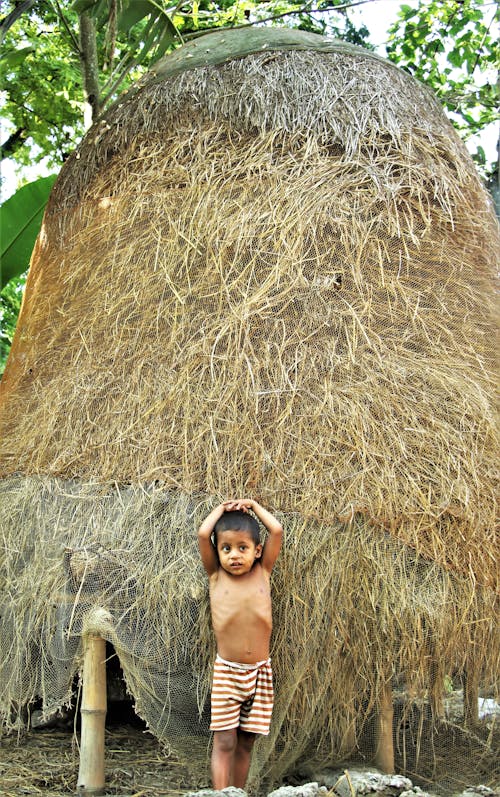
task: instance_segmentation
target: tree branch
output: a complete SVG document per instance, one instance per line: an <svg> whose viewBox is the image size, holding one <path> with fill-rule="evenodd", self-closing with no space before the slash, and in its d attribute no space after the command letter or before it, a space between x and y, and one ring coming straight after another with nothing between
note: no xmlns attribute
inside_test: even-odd
<svg viewBox="0 0 500 797"><path fill-rule="evenodd" d="M74 33L71 29L58 1L59 0L53 0L56 8L56 12L72 43L75 53L81 56L81 52L78 40Z"/></svg>
<svg viewBox="0 0 500 797"><path fill-rule="evenodd" d="M308 0L302 7L269 16L270 17L260 18L252 22L246 22L242 24L231 26L230 30L241 29L261 25L267 22L276 20L290 16L304 14L311 14L311 15L335 12L340 12L371 3L375 0L354 0L354 2L347 2L340 5L336 5L328 4L321 8L312 8L312 0ZM187 41L202 36L210 30L206 29L198 30L190 33L184 34L183 41ZM180 13L179 15L185 17L189 17L193 15ZM210 19L210 11L205 16Z"/></svg>
<svg viewBox="0 0 500 797"><path fill-rule="evenodd" d="M100 111L100 102L99 73L96 34L95 25L93 20L87 13L82 13L79 18L80 26L80 57L83 79L83 83L85 99L91 111L91 119L85 119L86 126L97 119Z"/></svg>
<svg viewBox="0 0 500 797"><path fill-rule="evenodd" d="M30 10L37 0L23 0L15 5L14 9L10 13L0 20L0 44L2 44L7 32L12 26L22 15L24 13Z"/></svg>
<svg viewBox="0 0 500 797"><path fill-rule="evenodd" d="M0 160L9 157L23 145L28 137L26 134L27 130L25 127L20 127L6 139L6 140L0 147Z"/></svg>

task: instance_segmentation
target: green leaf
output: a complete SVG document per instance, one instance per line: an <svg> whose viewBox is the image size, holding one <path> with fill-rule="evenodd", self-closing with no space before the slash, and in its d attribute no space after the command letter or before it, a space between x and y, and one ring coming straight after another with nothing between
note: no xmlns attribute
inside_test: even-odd
<svg viewBox="0 0 500 797"><path fill-rule="evenodd" d="M1 288L12 278L24 272L28 267L32 250L39 232L44 211L50 192L57 176L55 174L39 179L24 186L2 204L0 208L1 238L0 256Z"/></svg>
<svg viewBox="0 0 500 797"><path fill-rule="evenodd" d="M161 58L165 53L168 48L177 37L177 31L172 23L172 27L168 27L164 32L155 52L155 60Z"/></svg>
<svg viewBox="0 0 500 797"><path fill-rule="evenodd" d="M29 46L21 49L15 50L10 50L5 52L0 55L0 60L10 68L16 67L24 61L29 54L35 51L35 46Z"/></svg>
<svg viewBox="0 0 500 797"><path fill-rule="evenodd" d="M417 14L417 9L411 6L405 4L400 6L399 15L404 19L409 19Z"/></svg>
<svg viewBox="0 0 500 797"><path fill-rule="evenodd" d="M479 163L483 165L487 164L486 163L486 155L484 150L482 146L478 146L477 149L474 159Z"/></svg>
<svg viewBox="0 0 500 797"><path fill-rule="evenodd" d="M447 56L447 61L454 66L460 68L463 66L464 59L462 53L457 50L451 50Z"/></svg>
<svg viewBox="0 0 500 797"><path fill-rule="evenodd" d="M471 19L467 16L455 18L455 20L448 30L448 36L454 37L468 25Z"/></svg>
<svg viewBox="0 0 500 797"><path fill-rule="evenodd" d="M143 59L152 48L156 40L157 34L155 28L155 20L150 18L144 30L142 35L143 39L143 44L142 48L139 52L136 57L137 63L142 63Z"/></svg>
<svg viewBox="0 0 500 797"><path fill-rule="evenodd" d="M147 0L129 0L129 2L123 5L123 9L118 18L118 28L120 31L127 32L138 22L150 14L157 11L156 10L155 6Z"/></svg>
<svg viewBox="0 0 500 797"><path fill-rule="evenodd" d="M96 5L96 0L75 0L75 2L70 6L71 10L75 11L76 13L81 14L92 9L92 7Z"/></svg>
<svg viewBox="0 0 500 797"><path fill-rule="evenodd" d="M0 377L3 373L13 339L22 300L23 293L26 280L26 273L19 277L13 278L0 293Z"/></svg>
<svg viewBox="0 0 500 797"><path fill-rule="evenodd" d="M193 0L192 7L192 13L193 25L195 29L199 27L199 4L198 0Z"/></svg>

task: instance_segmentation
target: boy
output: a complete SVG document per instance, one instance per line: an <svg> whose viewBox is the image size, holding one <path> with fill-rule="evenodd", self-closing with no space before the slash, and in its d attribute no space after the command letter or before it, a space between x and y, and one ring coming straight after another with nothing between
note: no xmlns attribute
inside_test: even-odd
<svg viewBox="0 0 500 797"><path fill-rule="evenodd" d="M210 729L214 732L211 764L213 787L220 790L230 785L244 789L256 734L268 735L273 701L273 691L269 652L272 623L270 575L281 548L282 526L274 516L252 499L226 500L211 512L200 526L198 533L199 548L204 567L208 575L212 621L217 647L211 702L212 718ZM264 546L260 543L259 524L249 511L253 511L269 533Z"/></svg>

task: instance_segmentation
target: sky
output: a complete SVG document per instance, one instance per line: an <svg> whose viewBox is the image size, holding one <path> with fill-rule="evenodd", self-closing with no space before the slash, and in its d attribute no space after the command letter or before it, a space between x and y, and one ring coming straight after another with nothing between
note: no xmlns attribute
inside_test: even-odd
<svg viewBox="0 0 500 797"><path fill-rule="evenodd" d="M351 11L352 20L362 19L370 31L370 42L375 46L377 51L380 55L385 56L386 52L384 46L388 39L387 32L388 27L396 18L398 10L403 3L410 6L418 6L417 0L370 0Z"/></svg>
<svg viewBox="0 0 500 797"><path fill-rule="evenodd" d="M363 20L370 33L370 42L376 47L376 51L382 56L386 55L385 44L388 40L387 29L396 18L398 10L403 3L416 6L418 4L417 0L369 0L351 11L352 21ZM21 175L15 173L19 167L12 161L4 160L1 166L1 176L0 195L1 201L5 201L18 187L20 175L23 183L47 175L55 170L49 169L42 163L29 168L24 168ZM466 144L471 152L475 152L479 143L485 151L487 162L496 160L496 148L498 140L498 125L491 125L489 130L482 133L480 137L471 137Z"/></svg>

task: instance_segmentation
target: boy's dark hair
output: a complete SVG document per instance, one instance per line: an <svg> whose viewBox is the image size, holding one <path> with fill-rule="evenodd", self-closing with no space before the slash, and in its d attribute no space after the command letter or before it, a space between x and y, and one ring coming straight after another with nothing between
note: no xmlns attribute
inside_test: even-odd
<svg viewBox="0 0 500 797"><path fill-rule="evenodd" d="M231 530L248 532L251 536L253 541L256 545L260 544L260 528L256 519L251 515L239 510L232 510L234 511L225 512L217 522L214 528L214 544L217 544L217 533L219 532Z"/></svg>

